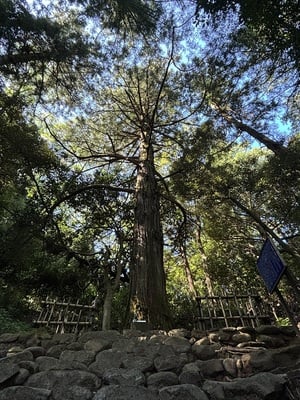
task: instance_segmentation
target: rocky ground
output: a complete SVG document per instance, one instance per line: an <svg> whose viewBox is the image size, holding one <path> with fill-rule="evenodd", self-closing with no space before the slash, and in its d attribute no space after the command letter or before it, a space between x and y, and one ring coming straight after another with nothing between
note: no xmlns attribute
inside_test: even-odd
<svg viewBox="0 0 300 400"><path fill-rule="evenodd" d="M92 331L79 334L50 334L44 331L32 333L4 334L0 335L0 400L180 400L293 400L300 399L300 340L290 328L280 328L272 326L262 326L258 328L226 328L216 331L204 332L196 330L175 329L169 332L157 331L142 332L134 330L126 330L122 334L116 331Z"/></svg>

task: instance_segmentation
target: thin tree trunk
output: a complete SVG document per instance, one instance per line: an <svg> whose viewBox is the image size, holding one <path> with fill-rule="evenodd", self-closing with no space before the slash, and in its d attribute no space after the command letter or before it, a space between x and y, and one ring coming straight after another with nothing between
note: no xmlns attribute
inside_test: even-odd
<svg viewBox="0 0 300 400"><path fill-rule="evenodd" d="M119 246L118 256L116 258L116 276L113 283L109 275L109 267L105 269L105 285L104 285L106 292L104 300L103 309L102 326L102 330L107 330L111 329L111 318L112 306L113 296L115 292L118 288L120 284L120 279L123 267L122 262L123 244L123 235L119 232L118 236Z"/></svg>
<svg viewBox="0 0 300 400"><path fill-rule="evenodd" d="M203 272L204 272L206 288L207 288L208 296L214 296L214 292L213 287L212 280L209 273L208 269L207 260L204 250L201 237L201 229L199 224L197 224L196 233L196 239L198 246L199 252L201 256Z"/></svg>
<svg viewBox="0 0 300 400"><path fill-rule="evenodd" d="M111 327L111 317L112 305L113 291L112 284L108 276L107 276L105 280L105 286L106 292L104 300L103 309L102 326L102 330L109 330Z"/></svg>
<svg viewBox="0 0 300 400"><path fill-rule="evenodd" d="M186 253L186 249L184 244L181 244L180 249L180 250L184 265L184 268L188 284L188 287L190 292L194 298L196 298L198 294L197 295L197 291L195 287L194 280L190 266L188 258Z"/></svg>
<svg viewBox="0 0 300 400"><path fill-rule="evenodd" d="M150 143L150 134L143 133L141 139L139 163L137 176L136 189L135 225L134 230L134 263L131 278L131 295L133 311L136 319L148 321L155 328L168 329L171 325L170 315L166 292L166 280L163 263L163 237L160 219L159 190L155 176L155 171L152 147Z"/></svg>

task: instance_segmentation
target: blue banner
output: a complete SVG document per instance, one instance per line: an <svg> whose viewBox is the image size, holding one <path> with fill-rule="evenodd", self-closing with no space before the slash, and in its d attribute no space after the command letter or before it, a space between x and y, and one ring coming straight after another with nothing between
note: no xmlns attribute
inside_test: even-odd
<svg viewBox="0 0 300 400"><path fill-rule="evenodd" d="M257 267L260 274L264 281L269 293L272 293L276 288L282 276L285 271L286 267L277 250L270 239L268 237L264 244L257 262Z"/></svg>

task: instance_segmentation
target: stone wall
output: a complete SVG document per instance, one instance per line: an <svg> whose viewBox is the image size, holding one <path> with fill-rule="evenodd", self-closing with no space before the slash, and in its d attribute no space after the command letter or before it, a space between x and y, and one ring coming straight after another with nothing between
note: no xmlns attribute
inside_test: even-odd
<svg viewBox="0 0 300 400"><path fill-rule="evenodd" d="M142 332L134 330L126 330L122 334L116 331L89 331L80 335L70 334L52 335L44 330L36 333L4 334L0 336L0 400L125 400L129 399L146 400L219 400L223 399L238 400L294 400L300 398L300 340L290 328L279 328L272 326L262 326L255 329L250 327L236 328L224 328L220 330L206 332L195 330L191 332L184 329L175 329L169 332L157 331Z"/></svg>

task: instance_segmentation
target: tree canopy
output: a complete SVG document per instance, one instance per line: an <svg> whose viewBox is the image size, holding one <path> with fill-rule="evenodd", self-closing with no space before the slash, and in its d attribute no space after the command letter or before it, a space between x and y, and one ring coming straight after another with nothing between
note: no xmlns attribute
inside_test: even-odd
<svg viewBox="0 0 300 400"><path fill-rule="evenodd" d="M295 13L296 1L259 1L256 8L248 1L191 1L184 5L180 2L67 0L47 3L0 0L0 219L1 305L7 306L8 298L25 306L48 294L92 301L96 297L103 306L102 328L126 326L133 318L146 320L158 329L173 326L184 301L201 294L250 289L265 293L257 278L256 263L264 239L271 236L294 274L299 274L299 197L300 173L299 150L299 41Z"/></svg>

